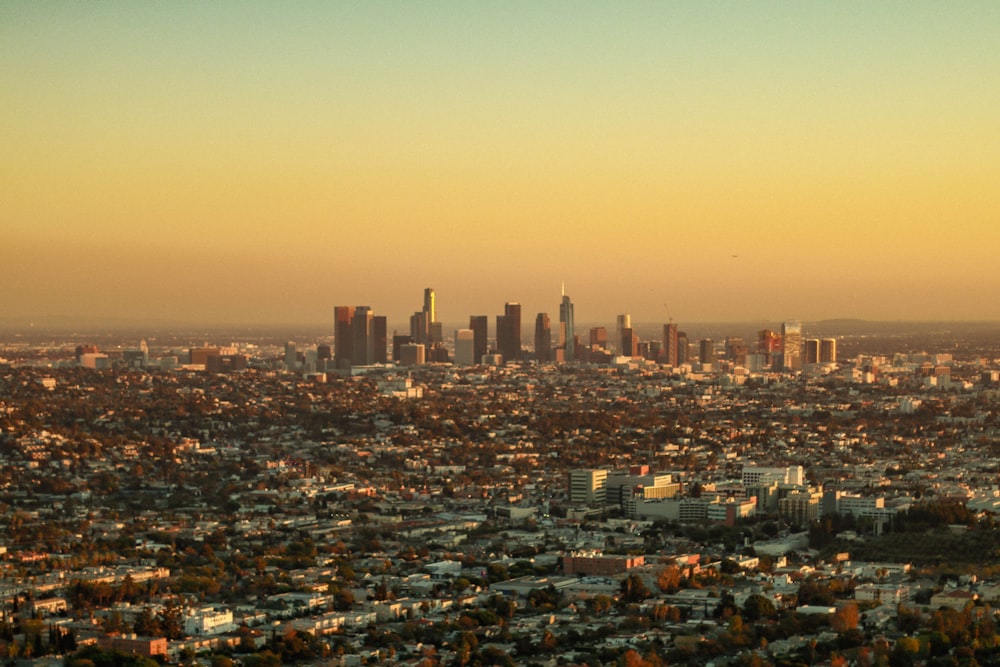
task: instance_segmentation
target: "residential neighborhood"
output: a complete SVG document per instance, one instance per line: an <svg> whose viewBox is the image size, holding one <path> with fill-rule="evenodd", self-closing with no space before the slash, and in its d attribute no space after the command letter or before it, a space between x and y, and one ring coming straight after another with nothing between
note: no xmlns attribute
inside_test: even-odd
<svg viewBox="0 0 1000 667"><path fill-rule="evenodd" d="M1000 537L993 519L1000 499L997 360L932 352L867 355L790 374L721 364L710 370L627 357L603 364L422 365L324 373L287 370L280 350L261 345L234 345L247 359L246 369L214 372L180 363L135 367L113 352L107 369L83 368L75 351L7 346L0 371L1 651L15 663L85 665L108 653L174 664L602 665L606 664L827 665L990 664L1000 658L993 608L1000 597Z"/></svg>

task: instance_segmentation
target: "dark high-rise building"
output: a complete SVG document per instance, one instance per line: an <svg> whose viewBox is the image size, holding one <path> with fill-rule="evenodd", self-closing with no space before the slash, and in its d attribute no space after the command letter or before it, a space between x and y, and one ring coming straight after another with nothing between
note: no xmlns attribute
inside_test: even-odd
<svg viewBox="0 0 1000 667"><path fill-rule="evenodd" d="M714 346L714 342L710 339L701 339L699 346L699 357L702 364L713 364L715 359Z"/></svg>
<svg viewBox="0 0 1000 667"><path fill-rule="evenodd" d="M804 341L803 350L803 364L808 365L819 363L820 355L820 339L808 339Z"/></svg>
<svg viewBox="0 0 1000 667"><path fill-rule="evenodd" d="M356 306L351 326L353 342L353 356L350 363L356 366L373 364L374 353L373 316L371 308L367 306Z"/></svg>
<svg viewBox="0 0 1000 667"><path fill-rule="evenodd" d="M686 333L684 332L678 331L677 336L677 358L678 364L683 364L688 363L690 357L689 346L689 341Z"/></svg>
<svg viewBox="0 0 1000 667"><path fill-rule="evenodd" d="M352 362L353 355L353 337L352 324L355 311L355 307L339 306L335 308L335 323L334 360L338 368L349 368Z"/></svg>
<svg viewBox="0 0 1000 667"><path fill-rule="evenodd" d="M775 370L780 370L780 363L781 337L774 331L767 329L763 329L758 332L757 352L765 356L765 364Z"/></svg>
<svg viewBox="0 0 1000 667"><path fill-rule="evenodd" d="M546 313L538 313L536 317L534 341L535 359L541 362L547 362L552 360L552 350L551 329L550 316Z"/></svg>
<svg viewBox="0 0 1000 667"><path fill-rule="evenodd" d="M434 345L441 345L443 342L443 324L440 322L430 322L428 329L428 340Z"/></svg>
<svg viewBox="0 0 1000 667"><path fill-rule="evenodd" d="M606 349L608 340L607 335L607 329L604 327L594 327L590 329L589 341L591 349L595 348Z"/></svg>
<svg viewBox="0 0 1000 667"><path fill-rule="evenodd" d="M332 359L332 349L330 345L325 344L321 344L317 346L317 362L323 362Z"/></svg>
<svg viewBox="0 0 1000 667"><path fill-rule="evenodd" d="M470 316L469 329L473 330L474 343L473 341L474 361L475 364L481 364L483 356L487 354L488 350L488 317L484 315L478 316Z"/></svg>
<svg viewBox="0 0 1000 667"><path fill-rule="evenodd" d="M560 305L559 316L559 329L558 348L563 350L563 360L568 362L575 360L575 330L574 307L569 296L563 294Z"/></svg>
<svg viewBox="0 0 1000 667"><path fill-rule="evenodd" d="M727 336L725 346L725 350L726 358L740 366L746 365L749 349L742 337L736 336Z"/></svg>
<svg viewBox="0 0 1000 667"><path fill-rule="evenodd" d="M624 327L621 332L621 355L628 357L635 357L639 356L638 347L639 349L639 337L632 327Z"/></svg>
<svg viewBox="0 0 1000 667"><path fill-rule="evenodd" d="M410 317L410 335L416 344L425 344L429 343L429 329L426 311L417 311Z"/></svg>
<svg viewBox="0 0 1000 667"><path fill-rule="evenodd" d="M387 337L387 318L384 316L374 316L372 323L373 354L372 363L377 364L384 364L388 362L387 355L388 342Z"/></svg>
<svg viewBox="0 0 1000 667"><path fill-rule="evenodd" d="M401 354L403 346L413 344L412 336L395 334L393 336L393 351L392 355L393 361L398 363L401 362Z"/></svg>
<svg viewBox="0 0 1000 667"><path fill-rule="evenodd" d="M832 338L825 338L820 341L820 363L836 363L836 339Z"/></svg>
<svg viewBox="0 0 1000 667"><path fill-rule="evenodd" d="M509 301L505 306L505 314L497 317L497 345L498 351L503 357L505 361L515 361L520 359L521 355L521 307L519 303Z"/></svg>
<svg viewBox="0 0 1000 667"><path fill-rule="evenodd" d="M662 351L663 363L673 366L677 366L679 362L678 343L678 326L673 323L668 323L663 326L663 332Z"/></svg>
<svg viewBox="0 0 1000 667"><path fill-rule="evenodd" d="M496 353L503 356L503 350L509 347L508 339L511 335L509 331L510 326L508 323L506 315L498 315L496 318ZM504 361L508 360L504 357Z"/></svg>
<svg viewBox="0 0 1000 667"><path fill-rule="evenodd" d="M624 330L632 327L630 314L619 314L616 319L616 337L614 343L619 353L624 356L632 356L624 345Z"/></svg>

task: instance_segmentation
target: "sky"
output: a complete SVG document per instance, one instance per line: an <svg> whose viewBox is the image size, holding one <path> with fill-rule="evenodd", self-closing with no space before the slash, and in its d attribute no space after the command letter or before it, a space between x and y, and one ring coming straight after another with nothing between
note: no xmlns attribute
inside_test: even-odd
<svg viewBox="0 0 1000 667"><path fill-rule="evenodd" d="M543 310L556 318L562 285L574 301L577 322L613 322L617 313L630 313L634 322L862 319L889 320L999 320L1000 297L1000 2L464 2L302 2L3 2L0 14L0 318L95 317L270 325L331 322L334 305L369 305L399 323L421 307L423 287L436 289L439 320L460 323L473 314L499 315L506 301L520 301L528 321Z"/></svg>

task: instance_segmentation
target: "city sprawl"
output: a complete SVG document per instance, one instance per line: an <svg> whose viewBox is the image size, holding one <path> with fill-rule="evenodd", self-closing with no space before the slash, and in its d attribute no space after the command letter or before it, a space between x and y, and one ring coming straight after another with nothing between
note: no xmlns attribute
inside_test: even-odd
<svg viewBox="0 0 1000 667"><path fill-rule="evenodd" d="M337 307L329 335L311 341L253 337L208 344L204 338L9 335L0 348L0 652L5 660L46 664L363 665L1000 665L1000 533L994 520L1000 508L1000 332L964 336L960 327L932 337L811 333L809 323L790 322L716 340L688 335L672 322L633 329L629 317L576 333L572 302L564 294L555 331L543 312L526 328L514 302L492 323L483 315L445 334L430 289L405 334L394 333L367 307ZM533 331L533 345L521 343L521 328Z"/></svg>

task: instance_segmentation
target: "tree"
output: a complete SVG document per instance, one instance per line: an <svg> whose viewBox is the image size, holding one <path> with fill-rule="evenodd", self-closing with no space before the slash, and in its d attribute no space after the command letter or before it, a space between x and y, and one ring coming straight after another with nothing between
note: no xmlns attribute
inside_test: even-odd
<svg viewBox="0 0 1000 667"><path fill-rule="evenodd" d="M133 626L133 632L138 635L148 637L156 637L162 634L160 623L148 607L144 607L140 613L136 617Z"/></svg>
<svg viewBox="0 0 1000 667"><path fill-rule="evenodd" d="M478 651L478 640L474 632L467 631L461 633L456 640L454 646L456 664L462 666L470 664Z"/></svg>
<svg viewBox="0 0 1000 667"><path fill-rule="evenodd" d="M859 612L857 604L852 602L842 606L836 610L830 620L831 625L836 632L843 633L857 628L859 620Z"/></svg>
<svg viewBox="0 0 1000 667"><path fill-rule="evenodd" d="M641 576L633 573L621 582L621 589L623 600L627 603L633 603L640 602L651 596L651 594Z"/></svg>
<svg viewBox="0 0 1000 667"><path fill-rule="evenodd" d="M770 618L776 615L776 609L774 603L768 598L759 594L755 594L748 597L743 606L743 612L747 619L753 622L765 618Z"/></svg>
<svg viewBox="0 0 1000 667"><path fill-rule="evenodd" d="M676 565L669 565L660 570L657 577L657 586L664 592L669 594L677 592L680 588L681 580L681 569Z"/></svg>
<svg viewBox="0 0 1000 667"><path fill-rule="evenodd" d="M171 600L166 605L160 614L160 628L163 635L170 640L176 640L185 637L181 609Z"/></svg>

